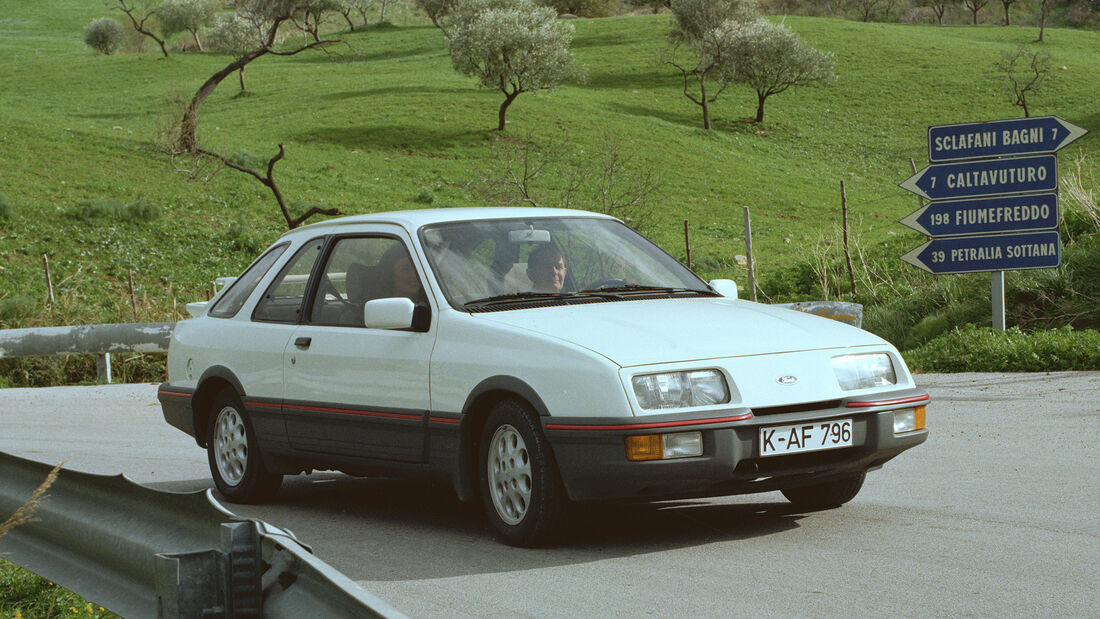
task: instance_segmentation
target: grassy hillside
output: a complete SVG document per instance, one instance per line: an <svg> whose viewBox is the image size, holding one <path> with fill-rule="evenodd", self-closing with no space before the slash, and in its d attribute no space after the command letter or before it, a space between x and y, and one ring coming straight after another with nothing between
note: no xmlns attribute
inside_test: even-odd
<svg viewBox="0 0 1100 619"><path fill-rule="evenodd" d="M754 125L755 95L746 88L730 88L713 108L714 131L702 132L699 109L684 98L676 70L656 63L670 20L661 15L576 21L575 52L590 78L549 93L523 95L511 106L506 140L563 141L573 152L598 153L609 138L633 155L632 166L661 174L649 236L683 258L683 219L692 221L692 258L703 277L731 276L744 286L746 273L731 257L744 252L741 206L751 206L759 273L763 275L797 264L839 220L839 181L845 180L851 217L866 245L894 238L897 257L922 239L895 222L916 208L916 200L896 186L910 174L908 158L925 159L927 125L1017 116L991 66L1001 53L1036 38L1035 28L870 24L807 17L783 20L809 43L835 55L837 80L827 85L792 90L769 99L764 123ZM142 320L171 319L173 299L194 300L214 276L235 274L284 227L267 190L241 173L204 167L199 181L175 169L192 163L170 159L157 149L158 131L179 115L178 100L189 98L204 80L229 62L214 53L178 53L164 59L150 43L143 52L98 56L83 44L81 29L93 18L111 14L99 0L58 0L46 3L0 0L0 74L5 76L0 102L0 190L11 207L0 232L0 299L46 297L41 255L48 253L60 311L0 311L0 327L55 321L112 321L132 319L126 278L132 270ZM433 26L410 22L345 35L330 51L260 59L246 69L248 95L241 95L234 75L223 83L202 109L199 134L203 147L227 154L245 150L266 160L284 143L288 154L275 171L284 194L303 205L322 203L349 213L478 203L469 183L494 164L502 139L492 130L501 96L452 71L443 38ZM1100 33L1049 29L1043 46L1057 68L1048 90L1033 102L1032 114L1056 114L1097 133ZM104 201L152 204L162 215L121 216ZM1100 141L1093 134L1062 153L1063 163L1083 152L1098 160Z"/></svg>

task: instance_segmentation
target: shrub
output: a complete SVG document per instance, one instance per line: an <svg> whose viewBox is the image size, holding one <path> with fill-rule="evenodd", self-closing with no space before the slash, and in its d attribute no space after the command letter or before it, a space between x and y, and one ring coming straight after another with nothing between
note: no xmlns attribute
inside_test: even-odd
<svg viewBox="0 0 1100 619"><path fill-rule="evenodd" d="M226 240L234 249L251 254L255 254L262 250L265 246L265 242L252 232L252 227L249 221L242 215L229 225L224 235Z"/></svg>
<svg viewBox="0 0 1100 619"><path fill-rule="evenodd" d="M8 328L13 328L21 323L21 321L35 313L35 303L32 298L24 296L15 296L7 298L0 299L0 323Z"/></svg>
<svg viewBox="0 0 1100 619"><path fill-rule="evenodd" d="M968 325L936 338L918 349L906 353L905 357L912 369L925 372L1025 371L1100 370L1100 332L1093 330L1077 331L1070 327L1027 333L1015 327L1002 332L990 328Z"/></svg>
<svg viewBox="0 0 1100 619"><path fill-rule="evenodd" d="M229 161L239 166L253 170L261 171L265 169L267 164L267 159L246 150L242 150L234 153L229 157Z"/></svg>
<svg viewBox="0 0 1100 619"><path fill-rule="evenodd" d="M14 215L14 207L8 196L4 193L0 191L0 220L4 220L11 219Z"/></svg>
<svg viewBox="0 0 1100 619"><path fill-rule="evenodd" d="M430 205L435 201L435 197L431 190L427 189L423 189L413 198L413 202L420 204Z"/></svg>
<svg viewBox="0 0 1100 619"><path fill-rule="evenodd" d="M84 30L84 40L86 44L99 52L107 55L121 47L123 40L123 28L117 21L111 18L99 18L91 22Z"/></svg>
<svg viewBox="0 0 1100 619"><path fill-rule="evenodd" d="M92 199L80 201L66 213L71 217L86 223L90 223L98 221L108 221L132 223L146 223L159 218L162 213L160 207L144 199L140 199L134 203L126 204L118 200L106 199Z"/></svg>

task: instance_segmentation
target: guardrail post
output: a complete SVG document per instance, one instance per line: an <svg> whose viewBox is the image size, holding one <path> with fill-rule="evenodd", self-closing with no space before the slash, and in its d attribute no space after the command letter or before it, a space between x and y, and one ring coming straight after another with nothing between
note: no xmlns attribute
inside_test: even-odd
<svg viewBox="0 0 1100 619"><path fill-rule="evenodd" d="M110 353L103 353L98 355L97 356L97 372L98 382L102 384L111 384L112 380L111 359Z"/></svg>
<svg viewBox="0 0 1100 619"><path fill-rule="evenodd" d="M159 619L187 619L205 617L221 617L227 619L257 619L262 616L263 596L263 570L259 534L253 521L221 524L221 548L191 552L156 555L156 593Z"/></svg>
<svg viewBox="0 0 1100 619"><path fill-rule="evenodd" d="M174 554L157 554L155 558L155 579L157 606L157 616L161 619L188 619L198 617L225 617L225 566L226 562L224 553L214 550Z"/></svg>

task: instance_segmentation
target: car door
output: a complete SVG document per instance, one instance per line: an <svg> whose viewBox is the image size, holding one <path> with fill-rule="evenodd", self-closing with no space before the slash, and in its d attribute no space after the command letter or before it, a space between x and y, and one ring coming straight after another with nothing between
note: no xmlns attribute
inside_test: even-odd
<svg viewBox="0 0 1100 619"><path fill-rule="evenodd" d="M429 404L429 360L435 337L434 324L421 329L389 330L363 327L363 305L371 299L408 296L419 306L418 313L435 312L421 285L424 273L403 232L395 226L375 225L365 233L335 237L328 246L303 324L296 329L284 358L285 398L283 409L290 442L295 449L312 453L407 462L423 462ZM419 290L409 290L410 283Z"/></svg>
<svg viewBox="0 0 1100 619"><path fill-rule="evenodd" d="M249 269L219 300L208 312L209 317L226 319L226 323L210 334L211 341L192 343L207 352L214 364L227 368L239 381L244 391L244 404L251 418L258 437L265 450L280 452L288 449L285 425L280 408L284 393L282 364L285 351L296 328L309 277L325 243L324 236L309 240L296 249L266 286L252 307L245 304L253 289L259 285L266 272L283 252L290 247L289 243L278 245L256 262L258 269Z"/></svg>

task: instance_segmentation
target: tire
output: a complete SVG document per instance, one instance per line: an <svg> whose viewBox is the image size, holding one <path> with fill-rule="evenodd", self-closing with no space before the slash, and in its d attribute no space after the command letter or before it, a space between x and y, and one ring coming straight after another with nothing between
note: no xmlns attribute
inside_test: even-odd
<svg viewBox="0 0 1100 619"><path fill-rule="evenodd" d="M803 509L812 510L836 508L852 500L861 490L866 475L865 471L858 474L819 484L785 489L781 490L782 494L794 505Z"/></svg>
<svg viewBox="0 0 1100 619"><path fill-rule="evenodd" d="M208 460L213 480L220 493L229 501L235 503L255 503L262 502L273 497L282 483L282 475L269 472L264 465L254 430L240 399L232 389L225 389L217 394L212 402L207 430L207 446Z"/></svg>
<svg viewBox="0 0 1100 619"><path fill-rule="evenodd" d="M549 543L558 528L563 512L565 495L549 443L542 433L536 416L527 407L513 400L506 400L497 404L490 413L482 430L478 463L480 493L486 517L497 536L509 545L530 547Z"/></svg>

